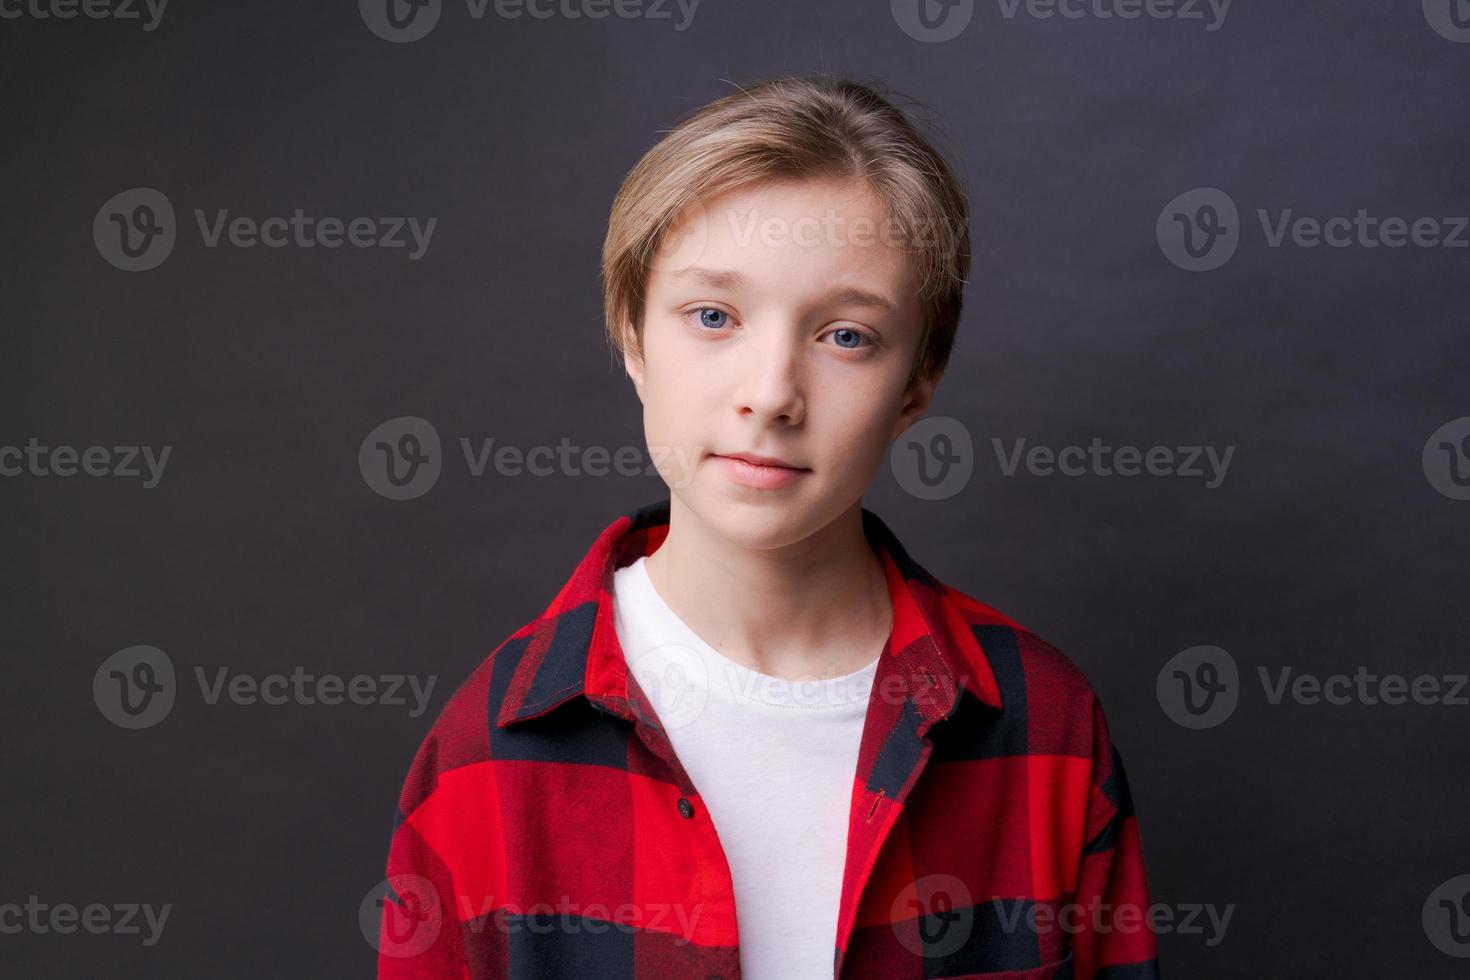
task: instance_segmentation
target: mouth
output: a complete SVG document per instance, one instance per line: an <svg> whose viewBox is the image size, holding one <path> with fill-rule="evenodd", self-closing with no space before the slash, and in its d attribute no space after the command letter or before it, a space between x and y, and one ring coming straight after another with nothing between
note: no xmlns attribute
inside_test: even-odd
<svg viewBox="0 0 1470 980"><path fill-rule="evenodd" d="M803 467L779 458L743 453L733 453L731 454L713 454L721 458L735 460L742 462L754 467L793 470L799 472L807 472L810 468Z"/></svg>
<svg viewBox="0 0 1470 980"><path fill-rule="evenodd" d="M720 468L731 481L747 488L761 490L774 490L789 486L812 472L809 468L797 466L781 459L750 454L740 453L736 454L713 454Z"/></svg>

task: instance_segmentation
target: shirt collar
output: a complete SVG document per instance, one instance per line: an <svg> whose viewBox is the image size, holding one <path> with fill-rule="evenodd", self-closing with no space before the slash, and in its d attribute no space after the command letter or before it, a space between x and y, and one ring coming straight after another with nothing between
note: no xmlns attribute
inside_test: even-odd
<svg viewBox="0 0 1470 980"><path fill-rule="evenodd" d="M612 583L614 571L656 551L669 531L670 502L665 499L623 514L604 529L544 613L518 634L529 638L495 721L499 729L548 713L578 696L629 716L629 676L613 623ZM887 526L870 509L861 508L863 534L883 562L894 613L892 634L879 659L874 685L899 685L923 717L923 728L953 713L962 690L992 709L1002 708L998 682L965 612L983 611L993 618L999 614L940 583L913 560Z"/></svg>

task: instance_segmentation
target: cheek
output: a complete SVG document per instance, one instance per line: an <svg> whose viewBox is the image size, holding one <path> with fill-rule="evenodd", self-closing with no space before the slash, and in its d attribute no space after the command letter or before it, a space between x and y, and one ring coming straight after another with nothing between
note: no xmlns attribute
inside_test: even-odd
<svg viewBox="0 0 1470 980"><path fill-rule="evenodd" d="M701 386L694 372L682 370L668 358L649 359L645 373L643 396L643 412L645 436L651 447L690 447L702 437L696 419L706 414L700 408L708 404L711 394L707 386Z"/></svg>
<svg viewBox="0 0 1470 980"><path fill-rule="evenodd" d="M830 471L845 479L867 479L887 454L889 443L889 434L898 409L881 400L865 398L841 398L834 402L835 411L825 416L824 434L820 441L827 449Z"/></svg>
<svg viewBox="0 0 1470 980"><path fill-rule="evenodd" d="M677 420L682 405L692 407L691 401L701 389L692 382L693 374L686 370L682 370L668 359L664 359L650 365L645 375L644 395L646 409L664 419Z"/></svg>
<svg viewBox="0 0 1470 980"><path fill-rule="evenodd" d="M692 355L698 353L676 339L660 338L658 347L651 352L646 364L644 388L645 407L655 411L670 424L677 425L680 420L707 408L722 396L718 388L719 375L708 362Z"/></svg>

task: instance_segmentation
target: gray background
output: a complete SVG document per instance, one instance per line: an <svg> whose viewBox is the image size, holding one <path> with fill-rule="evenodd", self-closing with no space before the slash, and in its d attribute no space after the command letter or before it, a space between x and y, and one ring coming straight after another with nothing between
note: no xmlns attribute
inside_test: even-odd
<svg viewBox="0 0 1470 980"><path fill-rule="evenodd" d="M1470 213L1466 102L1470 48L1435 33L1418 2L1235 2L1225 21L1005 18L992 0L953 41L926 44L901 31L887 3L704 0L686 31L669 19L475 19L453 1L427 38L397 45L374 36L351 3L174 3L154 31L116 20L0 19L2 444L173 446L163 481L26 475L0 479L5 643L0 902L173 904L158 946L127 935L0 935L7 977L370 976L375 954L358 930L357 906L382 875L392 809L411 754L450 692L502 638L541 611L599 531L619 514L668 493L657 476L470 476L458 438L518 445L643 446L638 402L601 341L598 255L610 202L626 170L680 113L772 72L824 69L882 83L924 104L972 196L975 263L960 339L931 413L958 419L975 439L975 477L955 497L918 501L885 468L865 500L937 577L1009 613L1071 654L1100 692L1132 780L1155 902L1236 905L1224 942L1166 933L1160 960L1167 977L1463 977L1467 963L1435 949L1420 918L1431 891L1469 868L1466 706L1268 704L1255 671L1464 673L1468 504L1437 492L1419 459L1431 432L1466 414L1468 250L1268 247L1254 211L1446 217ZM437 216L430 251L412 263L401 249L205 248L191 210L262 216ZM1111 444L1236 446L1228 480L1000 475L989 440L1083 446L1096 436ZM427 715L385 705L206 705L192 670L437 675ZM1161 251L1154 224L1170 199L1197 186L1223 188L1241 208L1242 240L1233 260L1207 274L1177 269ZM136 643L166 650L182 680L173 713L153 728L128 732L104 718L90 688L105 658ZM363 436L399 414L429 419L444 441L443 475L427 495L396 503L372 491L356 463ZM159 188L178 210L179 242L158 269L128 274L105 262L90 232L104 201L135 186ZM1165 661L1199 643L1226 648L1244 675L1240 706L1224 725L1192 731L1170 721L1154 690Z"/></svg>

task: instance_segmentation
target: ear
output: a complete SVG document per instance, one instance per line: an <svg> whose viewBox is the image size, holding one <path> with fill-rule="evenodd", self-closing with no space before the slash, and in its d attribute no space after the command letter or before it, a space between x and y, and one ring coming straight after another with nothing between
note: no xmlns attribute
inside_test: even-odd
<svg viewBox="0 0 1470 980"><path fill-rule="evenodd" d="M644 370L645 366L641 353L625 351L624 358L625 370L633 382L637 394L641 403L643 400Z"/></svg>
<svg viewBox="0 0 1470 980"><path fill-rule="evenodd" d="M904 404L890 434L890 441L896 438L922 416L931 404L940 377L920 377L907 390Z"/></svg>

